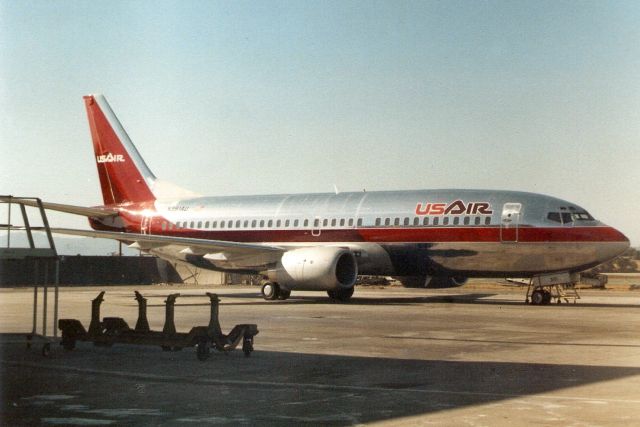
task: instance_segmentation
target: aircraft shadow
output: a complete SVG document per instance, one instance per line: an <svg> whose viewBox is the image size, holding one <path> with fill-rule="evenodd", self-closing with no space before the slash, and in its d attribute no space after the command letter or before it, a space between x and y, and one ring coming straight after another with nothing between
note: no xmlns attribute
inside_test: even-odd
<svg viewBox="0 0 640 427"><path fill-rule="evenodd" d="M205 362L197 361L192 351L163 352L156 348L119 345L105 349L83 344L74 351L47 360L32 352L9 350L3 352L2 370L4 419L5 423L39 421L44 410L48 417L96 418L96 414L107 415L104 408L161 407L158 413L119 412L118 425L136 424L163 425L186 419L203 423L212 418L225 423L296 425L302 423L336 425L352 425L435 413L442 411L530 397L553 402L563 398L539 395L560 390L640 375L640 368L608 366L470 361L425 360L296 353L285 351L259 351L259 344L251 358L243 358L241 352L213 355ZM69 396L65 406L44 405L33 398L47 394ZM582 397L570 397L572 405L580 405ZM601 396L588 396L584 401L607 397L604 392Z"/></svg>
<svg viewBox="0 0 640 427"><path fill-rule="evenodd" d="M488 292L461 294L414 296L416 295L385 297L361 297L356 294L348 301L333 301L320 292L317 296L297 296L294 291L288 300L267 301L262 299L259 291L253 292L233 293L215 292L221 299L223 305L271 305L276 304L291 305L312 304L310 305L336 304L359 305L367 306L372 305L402 305L432 303L481 304L503 306L507 305L518 306L527 306L524 301L525 292L518 296L514 295L508 299L491 298L500 294ZM582 307L621 308L639 307L640 304L620 304L585 302L579 301L575 304L562 301L562 304L551 303L550 306L559 305L566 308L571 307L575 309ZM210 304L205 301L195 303L185 303L184 300L178 299L177 306L204 306ZM227 302L224 298L246 299L246 302ZM148 307L160 307L164 304L148 304ZM532 308L543 309L549 306L532 306Z"/></svg>

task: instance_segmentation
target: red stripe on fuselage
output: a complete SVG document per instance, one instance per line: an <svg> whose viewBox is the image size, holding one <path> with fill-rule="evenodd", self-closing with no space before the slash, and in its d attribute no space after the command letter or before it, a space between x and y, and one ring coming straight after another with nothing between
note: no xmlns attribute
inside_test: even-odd
<svg viewBox="0 0 640 427"><path fill-rule="evenodd" d="M352 242L397 243L408 242L425 243L448 242L501 242L508 232L509 241L514 239L515 229L501 230L500 226L444 227L404 227L341 229L321 229L320 235L314 236L311 229L272 229L250 230L245 229L203 230L184 228L162 230L161 224L168 221L156 216L150 222L149 234L241 242L299 242L303 243L314 242ZM629 241L624 235L612 227L602 226L537 227L522 225L518 228L517 242L624 242ZM127 225L127 232L141 233L141 216L123 212L121 215ZM95 221L91 223L96 228L114 230L111 228L105 228Z"/></svg>

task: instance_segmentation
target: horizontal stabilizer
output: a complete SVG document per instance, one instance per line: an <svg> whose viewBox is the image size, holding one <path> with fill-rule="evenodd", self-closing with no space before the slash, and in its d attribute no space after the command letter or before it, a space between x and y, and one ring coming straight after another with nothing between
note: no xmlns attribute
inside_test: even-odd
<svg viewBox="0 0 640 427"><path fill-rule="evenodd" d="M42 202L43 208L56 211L74 214L89 217L100 218L104 218L118 215L118 210L104 207L86 207L80 206L46 202ZM37 202L33 199L25 199L13 197L8 197L0 196L0 202L22 204L26 206L38 207Z"/></svg>

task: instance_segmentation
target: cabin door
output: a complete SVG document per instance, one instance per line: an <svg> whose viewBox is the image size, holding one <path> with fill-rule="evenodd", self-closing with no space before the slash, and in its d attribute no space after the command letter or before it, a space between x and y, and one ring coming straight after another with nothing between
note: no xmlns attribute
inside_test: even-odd
<svg viewBox="0 0 640 427"><path fill-rule="evenodd" d="M518 242L518 235L521 211L522 207L521 203L505 203L503 207L501 218L501 222L500 237L502 242L513 243Z"/></svg>

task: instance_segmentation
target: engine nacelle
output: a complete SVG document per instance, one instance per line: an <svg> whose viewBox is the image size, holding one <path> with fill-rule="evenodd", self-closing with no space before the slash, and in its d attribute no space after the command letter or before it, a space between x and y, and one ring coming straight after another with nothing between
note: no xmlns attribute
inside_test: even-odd
<svg viewBox="0 0 640 427"><path fill-rule="evenodd" d="M270 281L277 282L282 289L292 290L325 290L348 289L354 286L357 276L357 263L354 253L343 247L317 246L291 250L284 253L276 268L267 272Z"/></svg>

